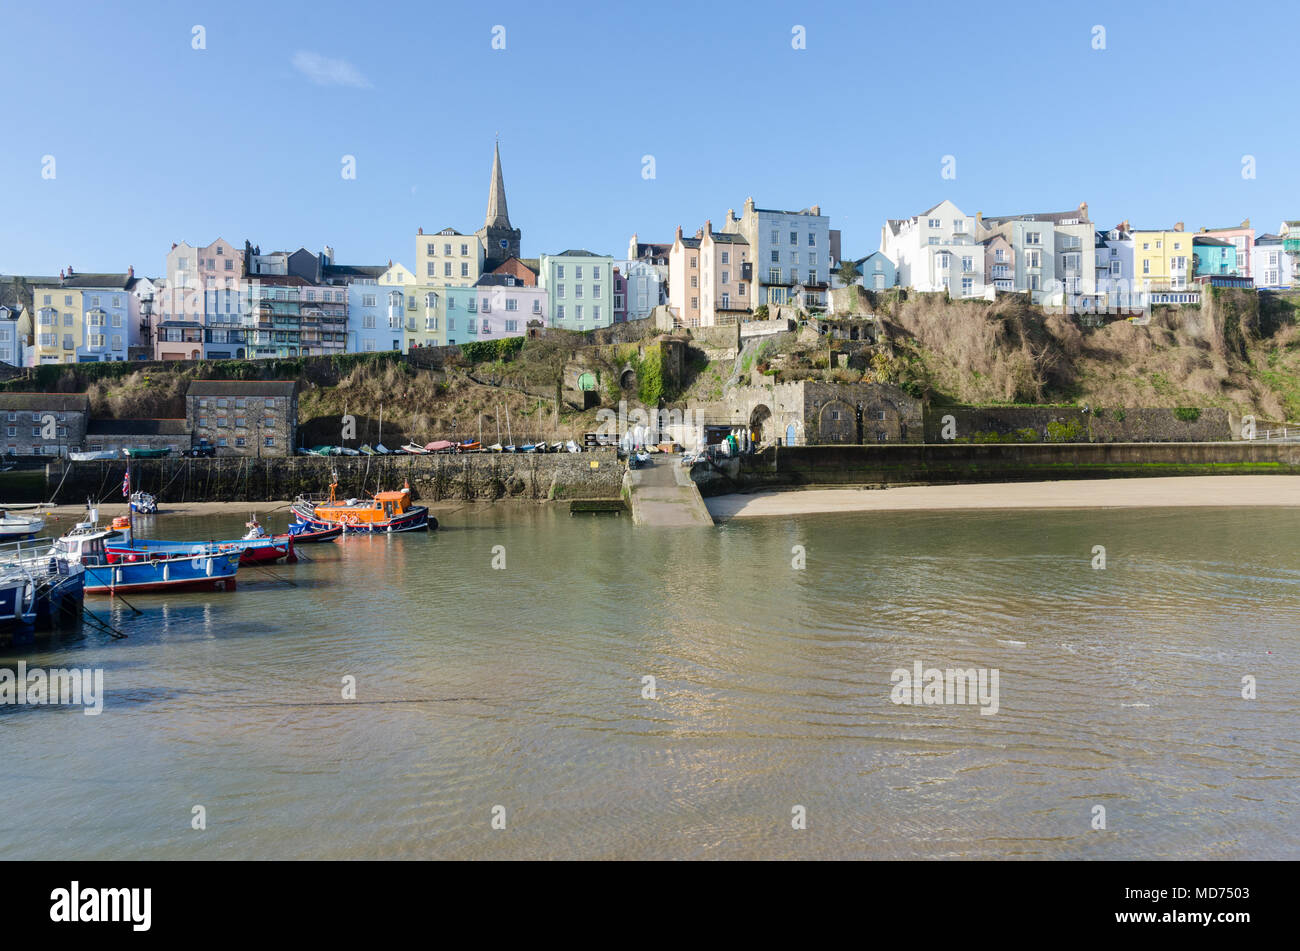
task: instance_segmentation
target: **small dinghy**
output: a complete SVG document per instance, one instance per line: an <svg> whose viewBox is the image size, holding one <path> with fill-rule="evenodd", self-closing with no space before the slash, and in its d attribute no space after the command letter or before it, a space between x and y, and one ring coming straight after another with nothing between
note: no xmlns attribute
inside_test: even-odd
<svg viewBox="0 0 1300 951"><path fill-rule="evenodd" d="M41 516L27 516L10 514L6 510L0 509L0 541L12 541L32 537L43 529L45 522Z"/></svg>
<svg viewBox="0 0 1300 951"><path fill-rule="evenodd" d="M450 451L454 446L453 442L446 440L438 440L426 444L424 448L427 452L434 453Z"/></svg>
<svg viewBox="0 0 1300 951"><path fill-rule="evenodd" d="M402 446L403 451L409 454L413 454L420 455L427 454L428 451L422 446L417 445L413 443L409 443Z"/></svg>
<svg viewBox="0 0 1300 951"><path fill-rule="evenodd" d="M478 452L482 450L481 442L476 441L467 441L460 443L457 447L458 452Z"/></svg>
<svg viewBox="0 0 1300 951"><path fill-rule="evenodd" d="M148 515L156 514L158 510L156 498L152 494L142 491L138 491L131 494L129 501L130 509L137 514Z"/></svg>
<svg viewBox="0 0 1300 951"><path fill-rule="evenodd" d="M387 455L392 452L381 443L377 443L374 447L376 454L383 455Z"/></svg>

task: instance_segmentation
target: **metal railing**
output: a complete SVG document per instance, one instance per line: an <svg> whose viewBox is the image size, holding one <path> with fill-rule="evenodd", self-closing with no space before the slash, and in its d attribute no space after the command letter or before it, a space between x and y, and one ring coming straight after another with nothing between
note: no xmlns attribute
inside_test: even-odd
<svg viewBox="0 0 1300 951"><path fill-rule="evenodd" d="M1252 436L1250 441L1280 442L1300 442L1300 427L1283 427L1279 429L1271 429L1256 433Z"/></svg>

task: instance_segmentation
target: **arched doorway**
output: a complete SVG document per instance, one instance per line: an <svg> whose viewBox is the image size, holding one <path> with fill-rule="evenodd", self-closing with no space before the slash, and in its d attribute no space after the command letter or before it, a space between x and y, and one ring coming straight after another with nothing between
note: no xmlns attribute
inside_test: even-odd
<svg viewBox="0 0 1300 951"><path fill-rule="evenodd" d="M786 426L785 445L792 446L796 443L796 426L792 423Z"/></svg>
<svg viewBox="0 0 1300 951"><path fill-rule="evenodd" d="M765 445L772 440L771 423L772 412L765 404L760 404L752 410L749 422L749 428L752 440L755 446Z"/></svg>

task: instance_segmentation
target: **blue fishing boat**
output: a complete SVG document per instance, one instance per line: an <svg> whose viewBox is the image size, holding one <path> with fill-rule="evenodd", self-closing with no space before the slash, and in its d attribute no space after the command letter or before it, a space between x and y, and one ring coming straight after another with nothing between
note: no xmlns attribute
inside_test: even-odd
<svg viewBox="0 0 1300 951"><path fill-rule="evenodd" d="M37 613L36 582L31 573L20 567L8 567L0 573L0 632L15 632L30 631L34 626Z"/></svg>
<svg viewBox="0 0 1300 951"><path fill-rule="evenodd" d="M55 557L84 567L84 592L92 594L198 589L231 591L235 589L241 550L220 550L211 544L194 544L188 552L131 550L131 538L118 527L101 529L93 518L78 524L55 543ZM121 550L117 553L111 552L108 545Z"/></svg>

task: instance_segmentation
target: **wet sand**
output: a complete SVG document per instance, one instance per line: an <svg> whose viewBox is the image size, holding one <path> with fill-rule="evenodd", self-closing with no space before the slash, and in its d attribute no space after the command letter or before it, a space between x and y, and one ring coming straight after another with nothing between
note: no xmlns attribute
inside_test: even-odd
<svg viewBox="0 0 1300 951"><path fill-rule="evenodd" d="M846 488L804 489L718 496L705 499L710 514L716 519L787 516L841 512L1024 509L1300 506L1300 476L1190 476L1170 477L935 486L903 486L880 489Z"/></svg>

